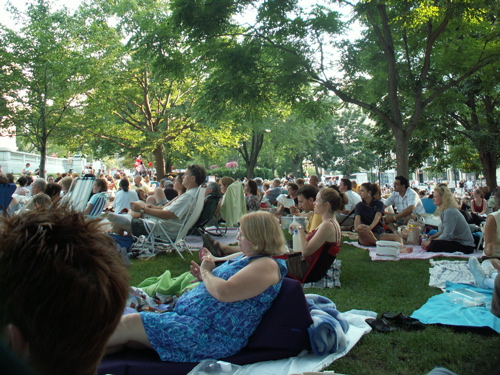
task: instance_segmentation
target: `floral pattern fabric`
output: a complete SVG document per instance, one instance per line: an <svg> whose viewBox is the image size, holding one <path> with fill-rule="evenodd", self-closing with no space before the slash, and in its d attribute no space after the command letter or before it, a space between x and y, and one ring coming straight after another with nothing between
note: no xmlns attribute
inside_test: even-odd
<svg viewBox="0 0 500 375"><path fill-rule="evenodd" d="M281 277L280 281L267 289L259 295L249 299L228 303L219 301L210 295L203 282L191 291L185 294L178 300L173 312L158 314L145 312L141 313L141 318L151 345L163 361L186 362L198 362L204 359L219 359L235 354L243 348L277 295L281 287L282 281L287 272L284 260L274 259L278 263ZM246 266L253 257L247 258L240 256L221 265L213 270L214 275L226 280Z"/></svg>
<svg viewBox="0 0 500 375"><path fill-rule="evenodd" d="M246 203L246 207L248 212L256 211L260 210L260 200L259 196L255 195L248 195L245 197Z"/></svg>

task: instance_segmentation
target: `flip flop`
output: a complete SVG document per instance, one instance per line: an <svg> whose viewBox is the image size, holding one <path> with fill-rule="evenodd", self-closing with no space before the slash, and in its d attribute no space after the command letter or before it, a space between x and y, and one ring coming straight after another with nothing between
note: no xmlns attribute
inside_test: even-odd
<svg viewBox="0 0 500 375"><path fill-rule="evenodd" d="M391 325L384 318L376 319L370 318L365 320L365 321L373 330L384 333L396 331L398 330L398 328Z"/></svg>
<svg viewBox="0 0 500 375"><path fill-rule="evenodd" d="M412 318L401 313L397 314L387 312L382 314L382 318L393 322L400 327L408 329L414 329L416 330L425 329L426 326L419 321L418 319Z"/></svg>
<svg viewBox="0 0 500 375"><path fill-rule="evenodd" d="M203 246L208 249L213 256L218 257L224 257L224 254L220 246L219 242L218 242L214 240L208 235L206 233L202 233L201 235L203 239Z"/></svg>

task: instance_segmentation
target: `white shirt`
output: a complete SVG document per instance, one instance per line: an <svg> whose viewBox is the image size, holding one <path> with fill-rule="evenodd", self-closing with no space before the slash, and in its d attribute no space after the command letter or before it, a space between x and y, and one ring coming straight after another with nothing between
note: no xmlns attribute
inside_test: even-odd
<svg viewBox="0 0 500 375"><path fill-rule="evenodd" d="M195 200L198 187L187 190L184 194L171 201L172 203L165 206L163 210L169 211L177 216L174 218L166 220L160 219L162 221L162 225L165 229L172 240L176 240L175 239L181 228L183 223L187 216L191 213L194 208ZM161 235L161 231L158 227L154 235ZM145 215L146 219L149 215Z"/></svg>
<svg viewBox="0 0 500 375"><path fill-rule="evenodd" d="M355 192L352 190L348 190L344 193L346 194L348 198L348 202L345 206L345 208L344 210L348 211L352 211L355 207L357 203L361 202L362 199L361 199L360 195Z"/></svg>
<svg viewBox="0 0 500 375"><path fill-rule="evenodd" d="M413 213L425 213L425 209L417 193L411 188L407 188L405 195L403 197L397 192L393 192L385 202L384 201L385 206L395 205L399 214L403 211L409 206L413 205L414 207Z"/></svg>
<svg viewBox="0 0 500 375"><path fill-rule="evenodd" d="M114 202L113 200L113 205L115 213L119 213L125 208L126 208L130 210L130 202L134 202L139 200L138 196L136 192L132 190L130 190L126 192L122 190L120 190L116 192Z"/></svg>

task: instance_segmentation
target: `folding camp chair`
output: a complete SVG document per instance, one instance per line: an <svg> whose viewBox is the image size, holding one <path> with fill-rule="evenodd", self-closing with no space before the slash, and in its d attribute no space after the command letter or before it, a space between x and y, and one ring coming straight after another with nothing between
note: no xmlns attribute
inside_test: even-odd
<svg viewBox="0 0 500 375"><path fill-rule="evenodd" d="M479 239L477 243L476 250L474 251L478 251L484 248L484 231L485 223L487 222L482 222L479 226L481 230L480 229L479 235ZM473 234L474 236L474 233Z"/></svg>
<svg viewBox="0 0 500 375"><path fill-rule="evenodd" d="M327 273L336 259L336 255L333 255L335 245L331 244L329 246L325 246L320 254L310 266L307 272L301 280L299 278L289 273L288 272L287 277L292 278L298 281L302 284L310 282L315 282L321 280ZM297 254L293 254L290 256L302 256L298 252ZM280 259L280 256L275 257Z"/></svg>
<svg viewBox="0 0 500 375"><path fill-rule="evenodd" d="M199 218L189 231L188 233L194 235L200 235L203 233L208 233L205 228L205 226L210 220L214 215L217 209L219 203L222 197L221 195L215 195L209 194L205 199L204 206Z"/></svg>
<svg viewBox="0 0 500 375"><path fill-rule="evenodd" d="M191 254L189 247L185 243L185 238L189 230L199 218L204 206L205 190L207 189L199 187L194 199L191 207L175 239L175 241L171 238L163 225L165 222L168 226L168 221L163 220L152 217L142 219L149 234L146 240L151 247L153 253L155 253L156 242L171 244L180 256L184 259L181 250L186 249Z"/></svg>
<svg viewBox="0 0 500 375"><path fill-rule="evenodd" d="M99 195L89 214L88 215L89 218L93 218L97 217L101 215L109 200L109 194L106 192L101 192L103 193L98 193Z"/></svg>
<svg viewBox="0 0 500 375"><path fill-rule="evenodd" d="M344 222L348 220L351 216L352 218L355 212L355 209L354 209L340 221L339 224L342 230L343 228L344 230L343 226ZM351 230L353 226L349 227L351 228L345 228L346 231L347 230Z"/></svg>
<svg viewBox="0 0 500 375"><path fill-rule="evenodd" d="M68 204L73 210L81 212L84 211L86 207L90 197L92 191L92 187L96 177L78 177L73 180L69 190L67 194L63 198L61 202L64 204Z"/></svg>
<svg viewBox="0 0 500 375"><path fill-rule="evenodd" d="M0 214L3 213L7 213L7 210L12 200L12 196L17 188L16 184L0 184Z"/></svg>

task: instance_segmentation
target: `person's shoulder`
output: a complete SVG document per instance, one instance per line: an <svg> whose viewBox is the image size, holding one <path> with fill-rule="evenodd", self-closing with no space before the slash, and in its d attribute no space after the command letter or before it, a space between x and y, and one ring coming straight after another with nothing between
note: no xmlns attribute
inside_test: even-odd
<svg viewBox="0 0 500 375"><path fill-rule="evenodd" d="M255 256L253 259L253 257L249 259L249 265L252 265L252 268L257 268L266 273L270 271L273 271L277 266L278 268L278 264L272 257L268 256Z"/></svg>
<svg viewBox="0 0 500 375"><path fill-rule="evenodd" d="M360 195L356 192L354 190L350 190L352 195L357 198L361 199Z"/></svg>
<svg viewBox="0 0 500 375"><path fill-rule="evenodd" d="M497 211L489 213L487 216L489 217L490 216L496 219L499 219L500 221L500 210L497 210Z"/></svg>
<svg viewBox="0 0 500 375"><path fill-rule="evenodd" d="M450 207L448 208L442 212L443 216L463 216L458 209L453 207Z"/></svg>
<svg viewBox="0 0 500 375"><path fill-rule="evenodd" d="M410 196L417 196L418 198L418 194L411 188L407 188L405 195Z"/></svg>

